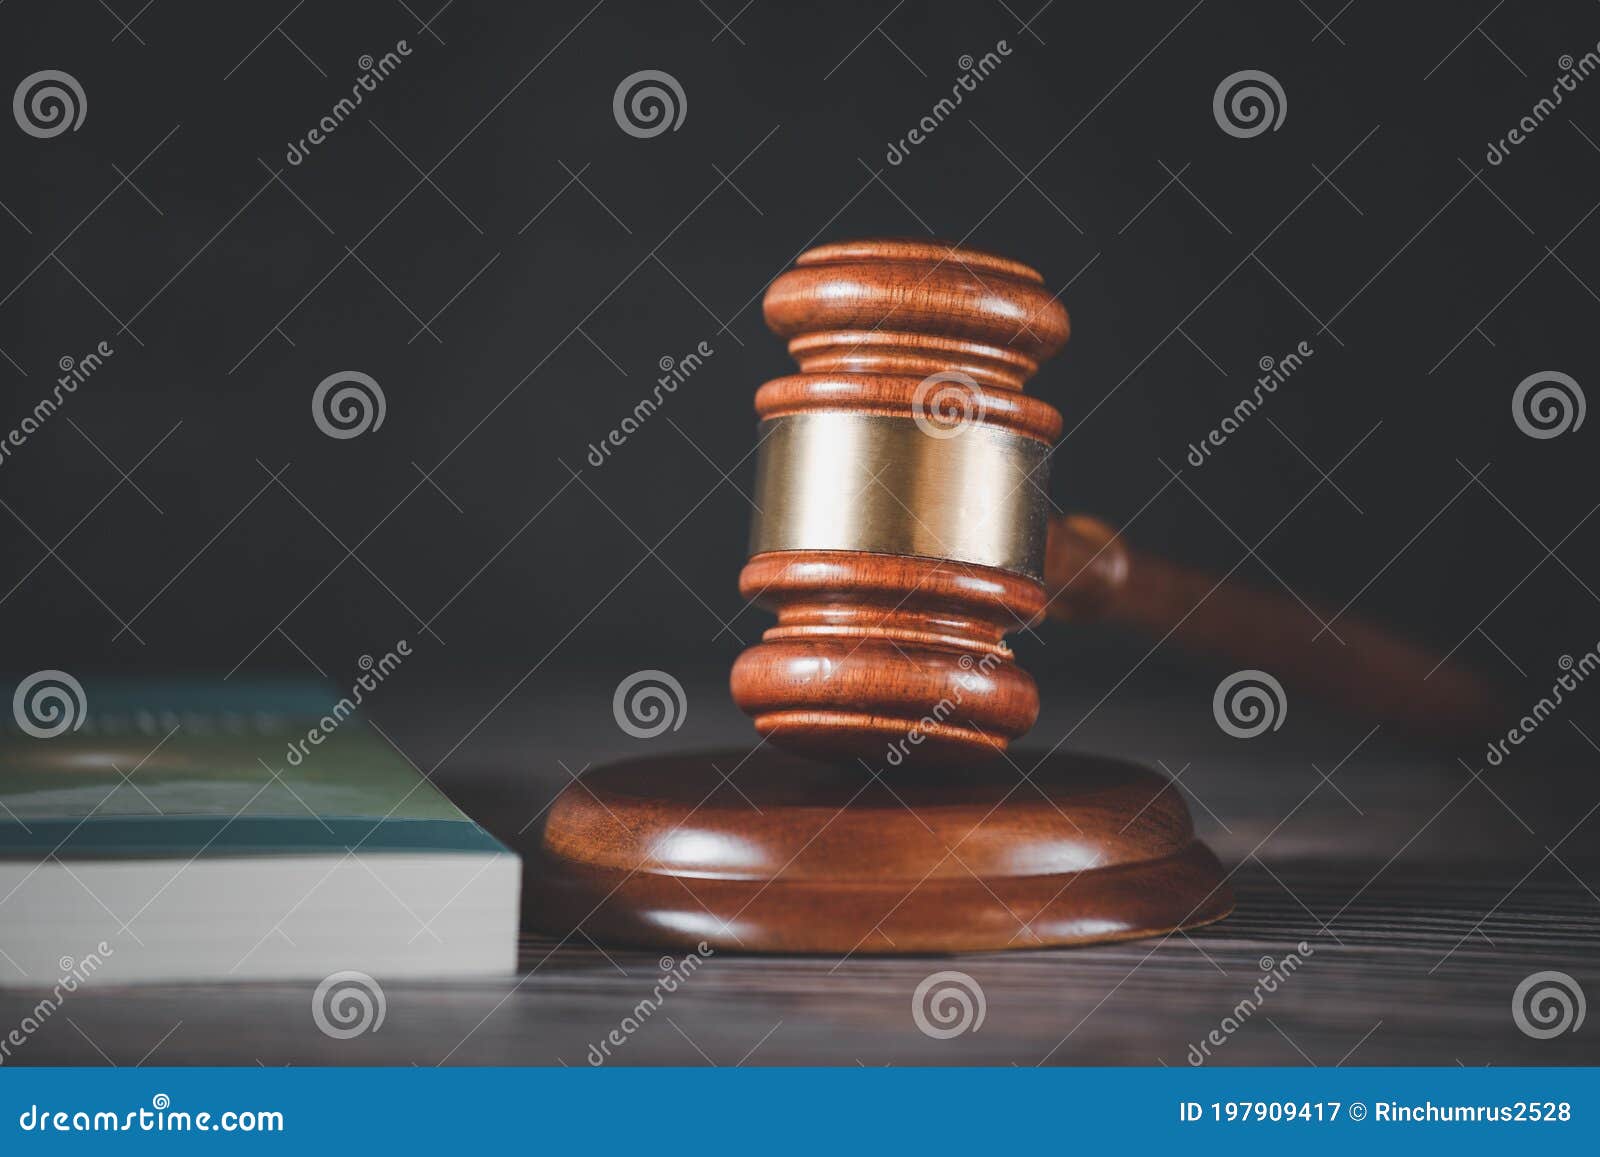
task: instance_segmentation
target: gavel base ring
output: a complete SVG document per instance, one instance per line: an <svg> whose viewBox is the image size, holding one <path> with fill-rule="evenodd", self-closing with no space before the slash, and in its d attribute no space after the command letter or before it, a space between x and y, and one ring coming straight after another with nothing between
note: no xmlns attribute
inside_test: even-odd
<svg viewBox="0 0 1600 1157"><path fill-rule="evenodd" d="M1021 770L1040 762L1021 751L1008 761L873 776L858 766L810 762L765 749L636 759L592 771L568 787L546 815L537 852L528 858L525 924L559 938L578 932L601 944L662 949L818 954L945 953L1078 945L1169 933L1219 920L1233 909L1232 891L1215 856L1197 839L1180 793L1160 774L1126 762L1082 755L1050 755L1024 783Z"/></svg>

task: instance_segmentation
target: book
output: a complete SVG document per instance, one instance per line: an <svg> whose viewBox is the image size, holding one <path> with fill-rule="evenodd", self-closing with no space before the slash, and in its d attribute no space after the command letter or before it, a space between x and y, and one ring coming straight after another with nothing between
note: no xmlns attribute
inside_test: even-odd
<svg viewBox="0 0 1600 1157"><path fill-rule="evenodd" d="M24 702L24 681L0 739L0 986L48 986L92 972L96 983L316 978L351 970L378 979L508 973L515 965L521 861L461 811L395 748L352 711L351 699L322 684L302 682L204 685L170 682L83 687L69 677L70 689L53 704Z"/></svg>

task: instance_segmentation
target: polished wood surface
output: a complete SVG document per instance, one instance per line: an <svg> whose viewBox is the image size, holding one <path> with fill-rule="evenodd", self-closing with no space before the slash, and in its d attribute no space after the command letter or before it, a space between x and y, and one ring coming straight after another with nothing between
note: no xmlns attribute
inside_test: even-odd
<svg viewBox="0 0 1600 1157"><path fill-rule="evenodd" d="M918 763L970 759L992 753L1033 726L1040 706L1034 680L1015 662L1002 637L1043 611L1046 593L1037 583L1003 571L913 558L849 552L794 552L755 555L740 574L741 593L777 610L778 623L735 661L730 679L734 701L753 717L757 731L790 750L824 758L865 758L882 767L891 744L904 743L901 757Z"/></svg>
<svg viewBox="0 0 1600 1157"><path fill-rule="evenodd" d="M762 734L783 748L816 756L879 759L897 734L917 739L906 757L921 762L960 761L986 749L1002 750L1030 729L1040 707L1032 679L1016 665L1003 638L1038 617L1117 622L1176 645L1267 671L1296 690L1363 716L1376 713L1419 735L1439 735L1476 727L1499 702L1495 689L1471 672L1366 621L1243 585L1132 548L1109 526L1089 516L1051 517L1041 585L1018 573L944 559L868 552L778 551L754 555L740 577L741 594L778 614L778 625L739 658L732 672L732 694ZM965 377L974 403L959 420L1053 444L1063 422L1056 408L1020 392L1044 360L1060 350L1071 330L1067 315L1035 270L1005 257L931 241L884 240L829 244L807 252L768 289L764 315L802 369L759 388L755 407L762 420L830 410L918 421L929 374ZM895 507L892 515L921 523L918 510Z"/></svg>
<svg viewBox="0 0 1600 1157"><path fill-rule="evenodd" d="M538 851L528 864L525 923L559 937L580 926L598 942L682 950L704 943L716 950L806 953L933 953L1061 946L1131 938L1207 924L1232 910L1232 892L1215 857L1197 839L1182 797L1163 775L1122 761L1065 754L1039 761L1028 776L1004 760L876 773L859 766L800 760L767 749L641 759L598 768L560 796L545 819Z"/></svg>
<svg viewBox="0 0 1600 1157"><path fill-rule="evenodd" d="M1003 639L1044 610L1043 586L1018 573L951 561L878 554L796 550L757 554L740 575L741 594L776 612L778 624L735 662L731 677L732 697L776 745L814 756L883 759L886 744L913 735L904 756L919 762L971 759L1028 731L1038 714L1035 683L1015 662ZM1019 392L1041 362L1061 348L1070 333L1069 318L1036 271L1018 262L977 250L929 241L889 240L829 244L804 253L768 290L763 307L769 327L787 342L802 372L770 381L756 393L756 411L763 420L799 413L844 410L915 421L924 379L936 373L965 375L975 396L964 420L1051 443L1061 432L1061 416L1054 408Z"/></svg>
<svg viewBox="0 0 1600 1157"><path fill-rule="evenodd" d="M1044 360L1059 351L1071 333L1067 311L1049 294L1039 273L1025 264L976 249L928 240L867 240L824 245L808 251L769 287L762 306L770 330L789 340L789 350L813 385L825 390L833 374L867 374L916 383L929 374L953 370L967 373L986 387L1019 391Z"/></svg>
<svg viewBox="0 0 1600 1157"><path fill-rule="evenodd" d="M528 861L526 922L559 937L580 927L597 942L674 949L800 953L933 953L1072 945L1167 933L1219 920L1232 908L1232 892L1216 858L1196 838L1184 800L1163 776L1127 763L1055 753L1023 770L1004 750L1038 718L1039 692L1003 640L1045 612L1047 591L1036 577L995 566L871 550L765 549L751 556L739 579L742 595L776 612L778 622L734 661L731 694L764 738L758 750L626 762L589 771L563 792L543 819L538 852ZM962 423L1050 445L1062 426L1056 410L1019 393L1024 382L1068 337L1068 317L1032 269L989 254L926 242L861 242L813 249L769 288L764 311L803 371L762 386L755 405L763 421L819 412L865 414L922 428L928 375L957 375ZM849 514L824 502L816 511L829 532ZM943 430L921 430L930 449L947 444Z"/></svg>

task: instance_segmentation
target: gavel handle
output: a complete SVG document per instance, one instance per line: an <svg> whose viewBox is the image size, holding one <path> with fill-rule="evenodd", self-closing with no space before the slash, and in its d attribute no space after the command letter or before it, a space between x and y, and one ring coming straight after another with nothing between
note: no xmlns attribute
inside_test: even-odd
<svg viewBox="0 0 1600 1157"><path fill-rule="evenodd" d="M1051 595L1048 617L1072 621L1098 619L1125 624L1153 637L1170 636L1181 645L1266 671L1280 680L1292 698L1298 688L1344 708L1427 735L1455 737L1483 723L1497 698L1477 676L1357 618L1343 616L1317 639L1317 619L1331 624L1334 614L1313 604L1310 610L1283 594L1252 589L1129 548L1111 527L1093 517L1073 515L1051 519L1045 566L1045 584Z"/></svg>

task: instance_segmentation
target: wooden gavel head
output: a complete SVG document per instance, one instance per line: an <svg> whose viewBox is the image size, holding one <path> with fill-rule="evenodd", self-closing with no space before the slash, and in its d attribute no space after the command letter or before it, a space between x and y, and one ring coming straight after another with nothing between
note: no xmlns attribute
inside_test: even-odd
<svg viewBox="0 0 1600 1157"><path fill-rule="evenodd" d="M1041 614L1048 503L1047 454L1063 423L1055 408L1022 393L1026 381L1069 337L1069 316L1029 266L974 249L920 240L876 240L825 245L807 252L769 287L763 307L769 328L787 340L801 372L768 382L755 395L761 425L751 555L739 578L741 594L776 612L778 622L736 660L731 679L733 698L775 744L809 756L865 759L871 767L990 755L1033 726L1039 706L1036 684L1016 663L1004 637Z"/></svg>

